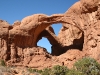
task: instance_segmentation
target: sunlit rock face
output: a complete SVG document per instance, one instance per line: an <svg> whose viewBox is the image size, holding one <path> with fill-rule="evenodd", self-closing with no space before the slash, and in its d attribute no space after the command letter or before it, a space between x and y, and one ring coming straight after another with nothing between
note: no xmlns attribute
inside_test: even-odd
<svg viewBox="0 0 100 75"><path fill-rule="evenodd" d="M100 0L80 0L70 7L65 13L61 14L54 14L50 16L43 14L36 14L29 16L25 17L21 22L19 21L14 22L14 23L15 24L11 25L5 21L1 20L0 21L0 59L4 59L7 64L7 65L12 66L10 65L19 66L24 66L36 68L41 69L47 67L51 67L58 64L59 65L64 65L69 67L70 68L71 68L75 61L83 57L88 56L92 57L99 61L100 61L99 57L100 55L100 24ZM52 46L52 50L51 54L47 52L48 51L44 48L37 46L37 42L43 37L47 38ZM52 24L56 24L57 23L61 23L62 25L62 27L60 31L59 32L58 36L56 36L54 30L51 26Z"/></svg>

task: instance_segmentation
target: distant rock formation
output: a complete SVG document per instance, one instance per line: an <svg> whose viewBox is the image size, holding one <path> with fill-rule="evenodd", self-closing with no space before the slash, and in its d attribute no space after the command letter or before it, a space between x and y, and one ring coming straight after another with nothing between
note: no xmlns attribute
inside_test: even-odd
<svg viewBox="0 0 100 75"><path fill-rule="evenodd" d="M36 68L41 69L45 67L51 67L58 64L61 65L65 65L69 67L69 68L72 67L73 63L77 60L83 57L88 56L92 57L99 61L100 62L100 38L100 24L99 26L100 20L100 0L80 0L73 5L63 14L55 14L50 16L43 14L37 14L29 16L24 18L21 22L17 21L12 25L8 24L6 21L0 20L0 59L4 59L8 66L24 66ZM41 47L37 46L37 42L43 37L47 38L52 46L52 54L48 53L46 49ZM57 23L62 23L62 27L58 35L57 37L51 25Z"/></svg>

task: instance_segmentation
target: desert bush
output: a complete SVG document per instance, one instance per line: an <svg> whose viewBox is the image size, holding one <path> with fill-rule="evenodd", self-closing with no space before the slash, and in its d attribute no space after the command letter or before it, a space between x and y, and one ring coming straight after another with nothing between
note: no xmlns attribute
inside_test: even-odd
<svg viewBox="0 0 100 75"><path fill-rule="evenodd" d="M53 67L52 70L51 75L67 75L65 74L69 71L67 67L63 66L62 66L57 65Z"/></svg>
<svg viewBox="0 0 100 75"><path fill-rule="evenodd" d="M27 69L28 71L29 72L35 75L39 75L42 74L43 71L41 70L29 68Z"/></svg>
<svg viewBox="0 0 100 75"><path fill-rule="evenodd" d="M51 75L51 71L52 72L50 68L46 68L42 70L44 71L41 72L41 75Z"/></svg>
<svg viewBox="0 0 100 75"><path fill-rule="evenodd" d="M28 71L31 73L40 73L42 75L66 75L66 72L68 72L68 68L64 66L61 66L57 65L52 68L46 68L42 70L33 69L29 68Z"/></svg>
<svg viewBox="0 0 100 75"><path fill-rule="evenodd" d="M3 61L5 60L0 60L0 66L6 66L5 62Z"/></svg>
<svg viewBox="0 0 100 75"><path fill-rule="evenodd" d="M86 75L81 72L74 69L70 70L65 74L68 75Z"/></svg>
<svg viewBox="0 0 100 75"><path fill-rule="evenodd" d="M100 75L100 65L95 59L87 57L84 58L79 60L74 64L74 67L76 70L81 72L85 74L83 75Z"/></svg>
<svg viewBox="0 0 100 75"><path fill-rule="evenodd" d="M27 70L31 73L38 72L38 71L39 70L30 68Z"/></svg>

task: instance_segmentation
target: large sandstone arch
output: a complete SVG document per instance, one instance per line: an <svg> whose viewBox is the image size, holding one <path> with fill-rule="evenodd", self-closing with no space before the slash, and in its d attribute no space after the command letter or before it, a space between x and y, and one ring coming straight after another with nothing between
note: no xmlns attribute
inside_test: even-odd
<svg viewBox="0 0 100 75"><path fill-rule="evenodd" d="M42 38L40 37L45 37L49 40L52 45L52 55L59 55L65 52L68 48L73 47L73 44L72 46L74 39L79 39L81 38L83 33L79 27L76 26L78 25L73 25L71 26L75 29L73 29L76 33L74 33L76 37L72 38L72 39L71 43L66 45L67 44L63 43L59 37L55 36L54 32L52 28L51 26L50 28L50 25L58 23L62 23L62 25L63 23L63 27L61 31L64 31L67 27L64 26L65 24L69 24L70 22L66 21L66 16L63 14L55 14L51 16L49 16L42 14L34 14L36 15L29 16L25 18L20 22L15 22L12 26L8 26L8 31L7 36L9 37L5 40L8 42L6 48L5 52L4 53L4 54L8 53L7 54L5 57L5 59L16 59L18 57L22 56L20 52L22 52L29 49L34 49L32 48L37 47L37 42ZM77 32L76 31L77 29Z"/></svg>

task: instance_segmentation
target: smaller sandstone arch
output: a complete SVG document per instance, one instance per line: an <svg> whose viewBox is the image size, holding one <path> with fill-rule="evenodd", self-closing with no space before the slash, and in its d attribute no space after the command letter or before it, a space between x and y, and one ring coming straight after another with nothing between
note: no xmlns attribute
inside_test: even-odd
<svg viewBox="0 0 100 75"><path fill-rule="evenodd" d="M57 47L61 48L60 43L60 42L54 32L53 28L50 26L48 27L43 31L39 34L37 43L42 37L43 37L47 38L51 45L54 46L59 46ZM53 49L51 52L52 55L59 55L59 50L57 54L57 52L55 53L54 53Z"/></svg>
<svg viewBox="0 0 100 75"><path fill-rule="evenodd" d="M63 45L63 43L58 37L57 35L56 37L56 35L53 28L50 26L48 27L40 33L38 37L38 41L37 42L43 37L47 38L51 45L52 45L51 48L51 54L53 55L57 55L57 56L64 53L68 50L71 49L77 49L82 50L83 49L84 39L84 33L83 32L79 32L77 33L82 33L82 35L79 39L75 39L73 40L73 44L69 45ZM74 31L76 30L75 28ZM64 28L65 28L65 27L64 26ZM63 28L62 29L63 31ZM71 34L72 34L72 33L71 32Z"/></svg>
<svg viewBox="0 0 100 75"><path fill-rule="evenodd" d="M58 55L62 54L61 49L62 49L62 45L60 44L62 44L59 39L56 35L52 26L48 26L47 28L40 33L38 37L38 40L37 43L40 39L41 40L42 37L48 38L47 39L51 45L51 54L54 55ZM57 53L54 48L55 47L56 47L57 45L57 51L58 49ZM54 24L56 25L55 22ZM53 24L52 23L52 25L53 25Z"/></svg>

